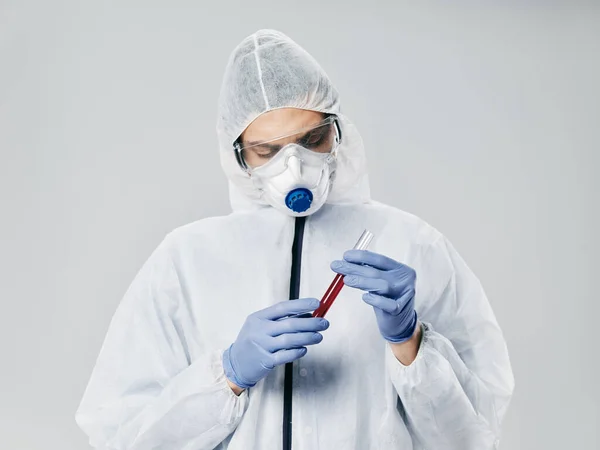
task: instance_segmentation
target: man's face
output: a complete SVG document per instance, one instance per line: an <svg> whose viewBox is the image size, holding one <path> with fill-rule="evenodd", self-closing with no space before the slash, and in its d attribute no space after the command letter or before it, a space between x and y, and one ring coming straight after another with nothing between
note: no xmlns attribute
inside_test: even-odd
<svg viewBox="0 0 600 450"><path fill-rule="evenodd" d="M332 124L318 126L324 119L324 113L294 108L283 108L267 112L261 115L250 124L241 135L240 143L243 149L242 156L246 164L253 169L267 163L283 146L292 143L296 143L317 152L325 153L331 151L335 136ZM286 136L278 139L281 136Z"/></svg>

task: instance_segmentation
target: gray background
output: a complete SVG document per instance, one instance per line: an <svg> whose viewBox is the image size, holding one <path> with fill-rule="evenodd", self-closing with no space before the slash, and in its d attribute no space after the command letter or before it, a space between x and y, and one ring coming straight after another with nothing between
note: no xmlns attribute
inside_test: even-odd
<svg viewBox="0 0 600 450"><path fill-rule="evenodd" d="M0 416L0 446L4 449L85 449L87 440L72 420L114 309L137 270L166 233L180 224L229 211L225 179L220 170L214 129L218 90L228 54L243 37L262 27L281 28L319 60L341 92L344 109L360 128L368 150L373 197L421 216L447 234L483 282L508 341L518 386L505 425L502 449L599 449L598 423L599 387L597 323L598 298L592 294L592 268L597 269L598 183L600 104L600 7L590 2L381 2L245 2L155 1L85 2L2 0L0 4L0 275Z"/></svg>

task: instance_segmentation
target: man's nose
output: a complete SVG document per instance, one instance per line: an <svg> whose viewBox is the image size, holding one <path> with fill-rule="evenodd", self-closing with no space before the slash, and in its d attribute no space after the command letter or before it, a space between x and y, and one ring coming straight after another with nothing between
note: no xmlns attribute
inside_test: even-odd
<svg viewBox="0 0 600 450"><path fill-rule="evenodd" d="M288 160L288 168L289 168L292 175L297 179L301 178L302 174L302 161L298 155L291 155Z"/></svg>

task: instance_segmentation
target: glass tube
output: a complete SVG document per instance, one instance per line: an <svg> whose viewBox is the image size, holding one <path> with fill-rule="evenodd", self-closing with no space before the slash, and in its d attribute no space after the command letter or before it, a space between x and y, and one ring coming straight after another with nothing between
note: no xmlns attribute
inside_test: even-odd
<svg viewBox="0 0 600 450"><path fill-rule="evenodd" d="M313 317L324 317L327 312L330 308L344 285L344 275L340 274L337 274L320 301L320 305L312 314ZM364 230L362 234L353 249L360 250L366 250L374 236L369 230Z"/></svg>

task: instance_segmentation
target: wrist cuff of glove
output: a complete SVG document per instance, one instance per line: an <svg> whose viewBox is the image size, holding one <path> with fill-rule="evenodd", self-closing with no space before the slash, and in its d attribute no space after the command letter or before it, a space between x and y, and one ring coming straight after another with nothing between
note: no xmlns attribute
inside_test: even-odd
<svg viewBox="0 0 600 450"><path fill-rule="evenodd" d="M383 336L386 340L392 343L400 343L405 342L411 339L415 331L418 321L417 315L416 311L413 311L413 316L411 320L410 325L400 334L395 336L389 337Z"/></svg>
<svg viewBox="0 0 600 450"><path fill-rule="evenodd" d="M232 382L241 388L246 389L254 386L256 384L251 384L245 383L239 379L239 378L236 374L234 369L231 363L230 357L230 353L233 343L223 354L222 360L223 366L224 371L227 378Z"/></svg>

